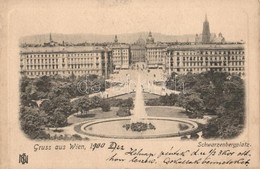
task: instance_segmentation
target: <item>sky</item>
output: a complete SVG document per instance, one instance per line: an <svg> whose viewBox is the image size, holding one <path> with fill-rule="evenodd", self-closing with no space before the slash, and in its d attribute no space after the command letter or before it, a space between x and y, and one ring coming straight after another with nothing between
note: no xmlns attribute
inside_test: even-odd
<svg viewBox="0 0 260 169"><path fill-rule="evenodd" d="M37 34L55 33L74 34L84 33L105 34L115 34L141 32L146 32L151 31L171 35L194 34L202 32L202 26L206 13L210 26L211 33L222 33L226 40L245 40L247 35L247 19L250 8L245 1L235 0L230 0L226 1L222 0L217 1L205 0L172 0L143 0L139 1L135 0L111 0L67 1L55 0L57 1L40 1L38 2L29 0L24 2L15 1L10 3L11 9L9 13L10 20L9 25L17 35L21 36Z"/></svg>

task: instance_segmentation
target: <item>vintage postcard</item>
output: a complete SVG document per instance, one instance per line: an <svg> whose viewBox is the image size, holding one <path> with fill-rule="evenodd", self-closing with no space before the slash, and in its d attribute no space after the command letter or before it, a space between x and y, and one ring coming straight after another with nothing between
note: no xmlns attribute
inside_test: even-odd
<svg viewBox="0 0 260 169"><path fill-rule="evenodd" d="M28 0L22 1L10 0L1 3L0 17L1 49L1 104L0 133L1 152L0 168L13 169L65 169L120 168L244 168L252 169L260 167L259 130L259 0L248 0L210 1L202 0L164 0L92 0L87 1L57 0L38 1Z"/></svg>

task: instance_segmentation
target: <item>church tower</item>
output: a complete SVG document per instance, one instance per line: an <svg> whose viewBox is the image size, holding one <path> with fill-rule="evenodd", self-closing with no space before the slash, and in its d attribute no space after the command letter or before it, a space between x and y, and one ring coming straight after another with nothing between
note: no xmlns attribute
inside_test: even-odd
<svg viewBox="0 0 260 169"><path fill-rule="evenodd" d="M50 32L50 37L49 38L50 42L54 41L52 40L52 36Z"/></svg>
<svg viewBox="0 0 260 169"><path fill-rule="evenodd" d="M202 40L202 43L210 43L210 30L209 23L207 19L207 14L205 17L205 20L203 24Z"/></svg>
<svg viewBox="0 0 260 169"><path fill-rule="evenodd" d="M115 35L114 43L118 43L117 35Z"/></svg>

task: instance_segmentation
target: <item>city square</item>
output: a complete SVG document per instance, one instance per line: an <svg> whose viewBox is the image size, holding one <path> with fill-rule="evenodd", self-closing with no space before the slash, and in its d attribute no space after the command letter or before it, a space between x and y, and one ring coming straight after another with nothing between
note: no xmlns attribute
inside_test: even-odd
<svg viewBox="0 0 260 169"><path fill-rule="evenodd" d="M233 42L226 41L222 33L216 34L210 32L208 19L206 14L201 33L195 35L193 40L182 42L175 41L169 42L156 42L150 30L145 41L141 36L133 43L120 43L120 36L115 35L112 42L91 44L87 43L73 44L64 41L56 42L52 34L49 34L49 41L42 44L20 43L21 105L20 112L21 128L30 139L71 140L108 139L162 139L185 140L201 140L210 138L227 139L236 137L242 132L244 123L244 105L245 54L243 41Z"/></svg>

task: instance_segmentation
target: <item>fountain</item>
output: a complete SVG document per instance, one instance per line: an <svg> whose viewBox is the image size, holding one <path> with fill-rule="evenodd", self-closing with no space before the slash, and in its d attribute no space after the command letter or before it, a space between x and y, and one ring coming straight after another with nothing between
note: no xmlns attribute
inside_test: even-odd
<svg viewBox="0 0 260 169"><path fill-rule="evenodd" d="M136 95L134 104L134 108L132 112L131 122L133 123L135 122L139 122L144 120L147 119L147 115L145 109L143 96L142 91L141 78L139 73L138 75L136 87Z"/></svg>
<svg viewBox="0 0 260 169"><path fill-rule="evenodd" d="M97 119L82 123L78 124L76 128L80 128L79 133L94 137L105 138L133 139L142 139L159 138L174 137L178 137L196 132L198 127L197 123L187 119L167 117L152 117L147 115L145 108L142 90L141 78L140 73L138 73L136 85L136 94L134 104L134 108L131 112L132 115L129 117L115 118L101 119Z"/></svg>
<svg viewBox="0 0 260 169"><path fill-rule="evenodd" d="M143 89L141 83L141 77L139 73L138 75L136 87L136 94L135 98L134 107L133 111L131 111L132 115L131 118L130 123L122 125L124 126L122 127L127 129L126 130L132 129L131 130L131 131L138 132L142 132L148 130L154 130L156 129L154 125L150 122L148 121L147 116L145 109L143 96L142 91Z"/></svg>

